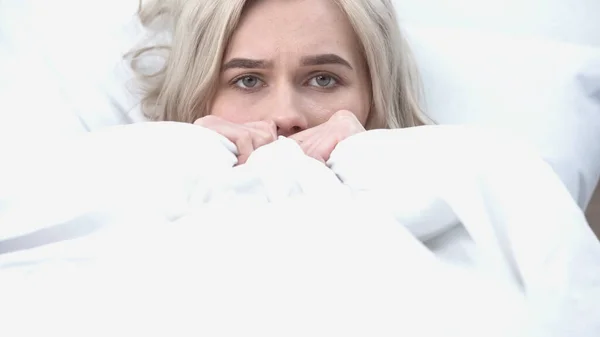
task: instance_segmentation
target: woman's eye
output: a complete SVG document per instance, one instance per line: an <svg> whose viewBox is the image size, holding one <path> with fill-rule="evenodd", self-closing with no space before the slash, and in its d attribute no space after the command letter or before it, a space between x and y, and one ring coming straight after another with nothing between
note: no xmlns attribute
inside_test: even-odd
<svg viewBox="0 0 600 337"><path fill-rule="evenodd" d="M314 77L310 80L309 85L324 88L329 88L334 86L338 83L337 82L332 76L324 75L319 75Z"/></svg>
<svg viewBox="0 0 600 337"><path fill-rule="evenodd" d="M256 77L254 76L245 76L235 81L235 85L241 88L247 89L251 89L255 88L260 85L262 81Z"/></svg>

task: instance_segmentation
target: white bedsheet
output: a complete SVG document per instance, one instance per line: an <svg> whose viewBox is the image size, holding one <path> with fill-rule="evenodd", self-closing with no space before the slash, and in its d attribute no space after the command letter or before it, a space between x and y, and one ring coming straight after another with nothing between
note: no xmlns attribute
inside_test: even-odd
<svg viewBox="0 0 600 337"><path fill-rule="evenodd" d="M247 164L235 168L235 146L222 137L200 127L175 123L141 123L111 129L61 141L26 141L3 145L3 164L0 170L0 253L0 327L9 336L38 336L59 333L63 336L129 335L226 336L254 335L271 336L598 336L600 332L600 246L587 225L584 216L551 168L527 147L484 129L435 126L400 130L370 131L340 142L326 166L305 156L293 141L283 138L254 152Z"/></svg>

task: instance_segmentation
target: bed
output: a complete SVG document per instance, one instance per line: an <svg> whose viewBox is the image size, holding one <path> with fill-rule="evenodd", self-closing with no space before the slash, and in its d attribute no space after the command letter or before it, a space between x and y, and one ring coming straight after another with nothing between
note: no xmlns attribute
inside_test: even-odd
<svg viewBox="0 0 600 337"><path fill-rule="evenodd" d="M0 1L0 96L6 107L0 114L0 330L8 336L39 336L59 332L62 336L117 335L237 336L243 334L317 336L597 336L600 332L600 245L587 224L582 210L588 205L600 174L600 50L589 46L453 29L405 26L424 79L426 109L439 125L400 130L373 130L340 142L326 166L306 157L295 143L284 137L256 151L243 166L235 167L234 145L221 136L196 126L164 122L147 122L140 114L130 75L120 57L144 33L133 17L137 1L90 3L63 0L56 2ZM54 20L66 8L75 14Z"/></svg>

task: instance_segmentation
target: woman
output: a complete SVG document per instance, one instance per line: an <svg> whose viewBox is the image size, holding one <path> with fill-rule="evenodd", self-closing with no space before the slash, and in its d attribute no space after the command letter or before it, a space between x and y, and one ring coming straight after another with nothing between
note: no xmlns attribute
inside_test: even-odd
<svg viewBox="0 0 600 337"><path fill-rule="evenodd" d="M140 7L141 22L147 27L157 22L166 22L172 41L169 46L155 46L134 50L131 64L145 90L142 104L145 115L151 119L194 123L220 133L236 144L238 151L238 164L243 164L254 149L274 141L279 136L291 137L299 143L307 155L325 162L339 141L366 129L412 127L429 122L419 107L417 78L408 47L399 30L391 0L300 0L288 1L266 0L169 0L150 3ZM137 64L149 51L164 49L169 52L164 67L157 73L144 75Z"/></svg>

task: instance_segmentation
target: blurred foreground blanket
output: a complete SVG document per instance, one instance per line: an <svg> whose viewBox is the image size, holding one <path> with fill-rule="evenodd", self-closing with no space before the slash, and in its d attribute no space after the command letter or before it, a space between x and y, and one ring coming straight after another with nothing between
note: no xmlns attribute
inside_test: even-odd
<svg viewBox="0 0 600 337"><path fill-rule="evenodd" d="M26 139L3 142L0 172L0 326L5 336L89 336L130 335L199 336L571 336L600 336L600 245L588 227L583 214L550 167L530 148L489 130L463 127L431 126L399 130L378 130L356 135L338 144L326 166L304 155L296 143L284 137L255 151L245 165L236 166L235 146L220 135L197 126L175 123L140 123L61 140Z"/></svg>

